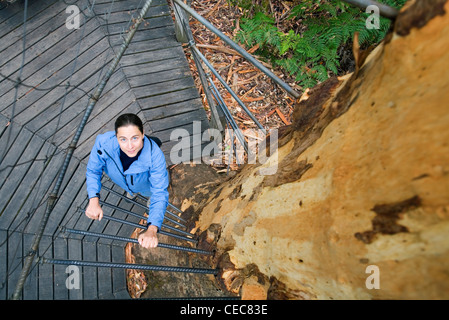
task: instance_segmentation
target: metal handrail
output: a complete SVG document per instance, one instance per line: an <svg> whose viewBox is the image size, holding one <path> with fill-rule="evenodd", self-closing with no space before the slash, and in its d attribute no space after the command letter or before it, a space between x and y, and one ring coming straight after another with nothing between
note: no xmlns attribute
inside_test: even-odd
<svg viewBox="0 0 449 320"><path fill-rule="evenodd" d="M180 42L188 43L195 63L197 67L200 78L211 112L211 124L221 132L224 131L225 121L236 131L236 136L247 152L248 152L245 139L241 136L241 132L235 128L235 124L226 105L220 101L223 100L217 90L212 90L208 84L211 80L209 73L206 74L201 63L202 61L212 73L251 119L264 134L267 134L266 130L238 96L231 88L207 59L196 46L194 38L187 19L186 14L190 15L219 37L239 54L270 78L289 94L295 98L299 98L300 94L294 90L250 54L220 31L188 5L179 0L173 0L173 6L177 30L177 37ZM182 8L184 11L177 9Z"/></svg>
<svg viewBox="0 0 449 320"><path fill-rule="evenodd" d="M372 0L343 0L343 1L360 8L365 10L368 6L372 6L372 5L376 6L379 10L380 15L390 19L395 19L399 13L399 10L395 8L389 6Z"/></svg>
<svg viewBox="0 0 449 320"><path fill-rule="evenodd" d="M265 129L248 109L245 105L237 95L230 87L226 82L213 67L204 55L198 49L193 41L189 43L192 50L207 66L212 72L215 76L232 96L244 110L247 114L256 124L264 133L267 133Z"/></svg>
<svg viewBox="0 0 449 320"><path fill-rule="evenodd" d="M199 14L193 9L180 0L173 0L174 4L175 3L201 23L212 32L222 39L226 43L230 46L242 56L250 62L257 68L273 80L289 94L295 98L300 98L300 93L296 91L278 77L261 63L251 55L245 50L233 41L214 26L206 19Z"/></svg>

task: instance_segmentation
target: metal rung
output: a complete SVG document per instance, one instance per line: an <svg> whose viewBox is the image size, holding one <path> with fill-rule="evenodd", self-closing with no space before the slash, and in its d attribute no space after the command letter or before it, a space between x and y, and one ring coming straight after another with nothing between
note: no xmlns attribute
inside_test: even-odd
<svg viewBox="0 0 449 320"><path fill-rule="evenodd" d="M184 212L180 210L180 209L176 207L172 204L168 202L168 206L173 209L179 213L183 213ZM145 201L149 200L148 199L139 194L138 193L137 197ZM187 221L178 216L177 217L180 221L187 222ZM170 211L169 213L171 213Z"/></svg>
<svg viewBox="0 0 449 320"><path fill-rule="evenodd" d="M189 236L193 237L194 235L186 231L182 230L181 230L178 228L173 227L169 225L163 224L161 226L168 229L178 232L187 236Z"/></svg>
<svg viewBox="0 0 449 320"><path fill-rule="evenodd" d="M97 267L114 268L131 269L146 270L158 271L179 272L189 273L212 274L218 274L218 269L187 268L185 267L164 266L148 265L144 265L125 263L99 262L91 261L73 260L51 259L41 257L40 260L42 263L53 264L69 265L82 266Z"/></svg>
<svg viewBox="0 0 449 320"><path fill-rule="evenodd" d="M138 243L137 239L118 236L92 232L88 231L71 229L63 227L60 229L64 232L89 236L94 236L102 238L120 241L134 243ZM158 242L158 247L176 250L196 253L201 254L212 255L214 252L199 249L179 246L168 244Z"/></svg>
<svg viewBox="0 0 449 320"><path fill-rule="evenodd" d="M148 207L138 202L123 195L118 192L104 186L102 186L102 188L126 200L127 201L137 205L146 210L148 210ZM175 214L167 210L166 211L167 213L175 217L181 221L185 223L187 223L188 222ZM168 202L168 206L178 209L169 203Z"/></svg>
<svg viewBox="0 0 449 320"><path fill-rule="evenodd" d="M107 215L103 215L103 218L113 221L125 224L146 230L147 228L146 226L142 225L129 221L110 216ZM159 230L158 233L176 238L187 241L198 243L198 240L167 232L163 230Z"/></svg>
<svg viewBox="0 0 449 320"><path fill-rule="evenodd" d="M110 216L103 214L103 218L117 222L130 225L135 227L147 229L148 228L140 224L125 220ZM162 230L159 230L158 233L164 234L170 236L184 240L195 242L197 243L198 241L192 238L184 237L181 236L176 234L166 232ZM190 233L176 228L165 224L161 224L161 227L163 227L180 233L191 237L194 237L194 235ZM86 211L79 208L76 210L83 213ZM146 220L146 217L138 216L145 220ZM116 208L119 209L119 207Z"/></svg>
<svg viewBox="0 0 449 320"><path fill-rule="evenodd" d="M126 209L107 203L101 200L99 200L100 205L104 205L116 210L124 212L132 215L141 219L147 220L147 217L144 216ZM188 228L186 226L166 216L164 216L164 220L170 221L171 222L184 228Z"/></svg>

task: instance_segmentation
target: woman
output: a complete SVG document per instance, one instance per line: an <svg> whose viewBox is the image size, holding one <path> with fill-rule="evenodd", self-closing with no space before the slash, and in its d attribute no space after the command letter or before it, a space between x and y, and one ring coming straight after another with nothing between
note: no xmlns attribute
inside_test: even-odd
<svg viewBox="0 0 449 320"><path fill-rule="evenodd" d="M141 245L146 248L153 248L158 245L157 232L161 227L168 201L168 193L167 189L169 181L164 154L156 143L144 135L142 120L135 114L123 114L116 119L115 126L115 132L111 131L101 134L97 137L89 158L86 174L86 179L89 202L85 212L88 218L102 220L103 212L99 202L101 186L101 179L103 171L110 177L112 181L131 194L139 193L150 198L148 225L147 230L139 235L138 240Z"/></svg>

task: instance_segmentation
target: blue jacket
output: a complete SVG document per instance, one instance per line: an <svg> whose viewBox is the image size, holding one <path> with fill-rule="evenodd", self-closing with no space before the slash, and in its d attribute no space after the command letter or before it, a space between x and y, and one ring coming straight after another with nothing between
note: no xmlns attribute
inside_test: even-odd
<svg viewBox="0 0 449 320"><path fill-rule="evenodd" d="M145 136L142 150L138 159L132 163L130 167L124 172L122 164L120 160L120 147L114 130L98 135L88 161L86 175L87 192L89 198L99 196L101 188L101 180L103 172L107 174L113 182L131 194L138 193L150 198L148 223L156 226L160 229L168 203L168 193L167 188L169 184L168 172L166 168L165 156L157 144L149 139Z"/></svg>

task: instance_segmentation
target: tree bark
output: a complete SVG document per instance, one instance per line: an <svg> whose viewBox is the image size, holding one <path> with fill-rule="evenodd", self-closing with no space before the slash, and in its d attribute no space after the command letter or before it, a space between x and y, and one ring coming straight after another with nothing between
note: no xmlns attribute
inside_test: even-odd
<svg viewBox="0 0 449 320"><path fill-rule="evenodd" d="M214 263L223 270L218 278L225 289L248 299L449 299L449 153L449 29L448 2L412 2L399 13L394 29L379 46L370 52L362 52L354 45L356 70L345 77L329 79L303 95L296 105L292 124L279 130L278 148L266 164L246 165L235 177L221 185L204 201L194 208L199 216L196 227L202 235L200 247L217 247ZM260 175L260 169L277 163L277 171L271 175ZM378 288L372 287L377 280Z"/></svg>

